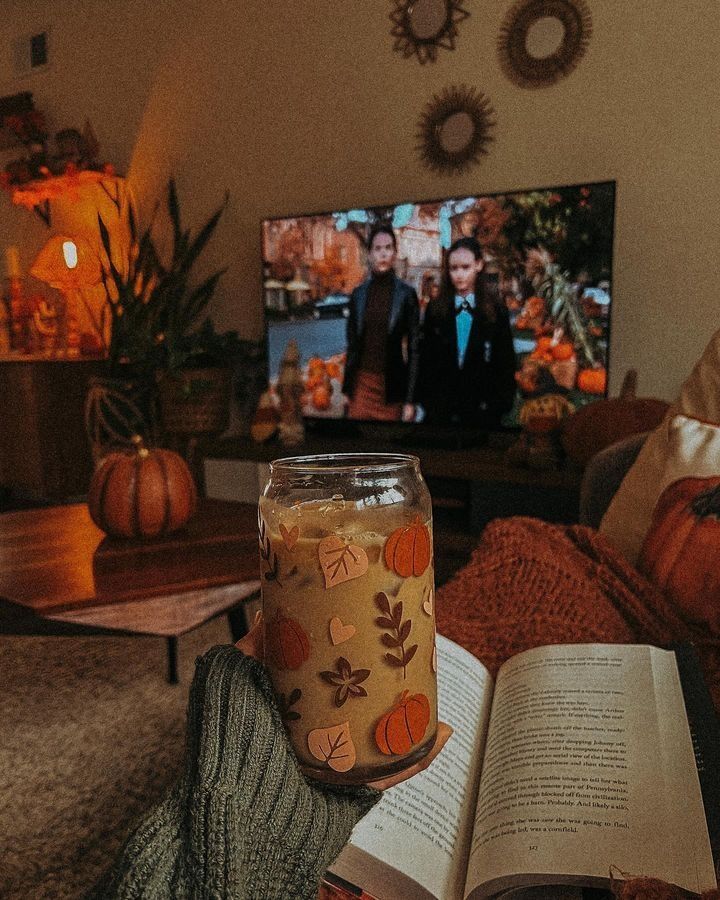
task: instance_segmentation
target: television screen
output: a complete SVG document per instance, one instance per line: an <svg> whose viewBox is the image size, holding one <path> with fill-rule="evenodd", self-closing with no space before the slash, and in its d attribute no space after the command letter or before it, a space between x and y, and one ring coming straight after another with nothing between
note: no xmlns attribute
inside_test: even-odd
<svg viewBox="0 0 720 900"><path fill-rule="evenodd" d="M304 416L314 418L417 422L457 428L518 426L520 406L527 397L559 393L576 407L606 395L612 295L612 264L615 181L394 204L270 219L262 221L263 287L271 390L276 391L289 341L294 341L299 355Z"/></svg>

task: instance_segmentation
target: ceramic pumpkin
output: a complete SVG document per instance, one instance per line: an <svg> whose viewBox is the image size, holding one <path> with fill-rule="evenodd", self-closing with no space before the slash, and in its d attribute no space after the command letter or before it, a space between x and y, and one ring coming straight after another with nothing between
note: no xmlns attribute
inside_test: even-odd
<svg viewBox="0 0 720 900"><path fill-rule="evenodd" d="M578 389L586 393L597 395L604 395L607 384L607 370L603 367L580 370L577 379L577 385Z"/></svg>
<svg viewBox="0 0 720 900"><path fill-rule="evenodd" d="M303 628L297 620L278 612L274 618L267 623L265 638L265 650L275 667L280 670L295 670L308 660L310 652L309 640Z"/></svg>
<svg viewBox="0 0 720 900"><path fill-rule="evenodd" d="M312 404L315 409L320 410L326 410L330 407L331 401L331 393L327 386L321 384L315 388L312 394Z"/></svg>
<svg viewBox="0 0 720 900"><path fill-rule="evenodd" d="M638 567L672 599L683 616L695 623L706 626L714 636L720 635L720 571L717 562L720 551L720 477L687 477L674 482L663 491L653 513L652 521L641 550Z"/></svg>
<svg viewBox="0 0 720 900"><path fill-rule="evenodd" d="M384 553L386 565L399 576L404 578L421 575L427 568L430 562L432 550L429 530L418 515L413 522L409 525L399 527L391 534L386 543Z"/></svg>
<svg viewBox="0 0 720 900"><path fill-rule="evenodd" d="M396 705L380 719L376 727L375 738L378 748L384 755L400 755L407 754L413 746L419 743L425 735L430 719L430 708L428 698L420 693L410 695L408 691L404 691Z"/></svg>
<svg viewBox="0 0 720 900"><path fill-rule="evenodd" d="M170 450L146 448L138 436L133 439L133 448L126 451L111 452L104 457L92 477L88 495L88 509L93 522L108 535L131 538L149 538L172 532L182 527L194 513L197 502L197 493L194 481L189 469L182 457Z"/></svg>

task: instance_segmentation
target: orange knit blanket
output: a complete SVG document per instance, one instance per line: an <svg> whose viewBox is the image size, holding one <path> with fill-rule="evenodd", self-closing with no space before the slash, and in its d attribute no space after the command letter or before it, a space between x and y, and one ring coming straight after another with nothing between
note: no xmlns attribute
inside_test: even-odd
<svg viewBox="0 0 720 900"><path fill-rule="evenodd" d="M495 674L501 663L516 653L542 644L587 642L642 643L662 645L675 641L692 641L696 646L716 709L720 712L720 646L682 620L665 595L627 562L599 533L584 526L556 526L533 518L515 517L495 520L488 525L468 564L437 592L436 610L438 631L462 645L479 658ZM616 884L615 895L624 900L663 900L683 896L669 885L640 877ZM720 890L704 894L704 898L720 898Z"/></svg>

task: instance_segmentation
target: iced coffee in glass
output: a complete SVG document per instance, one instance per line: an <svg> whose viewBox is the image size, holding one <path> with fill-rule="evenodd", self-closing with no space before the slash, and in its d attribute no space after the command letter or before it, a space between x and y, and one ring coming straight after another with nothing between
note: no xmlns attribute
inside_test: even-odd
<svg viewBox="0 0 720 900"><path fill-rule="evenodd" d="M437 708L432 521L430 497L415 456L384 454L294 457L274 461L259 506L259 537L265 636L265 661L271 676L284 722L303 770L315 778L336 783L364 783L404 770L430 752L436 736Z"/></svg>

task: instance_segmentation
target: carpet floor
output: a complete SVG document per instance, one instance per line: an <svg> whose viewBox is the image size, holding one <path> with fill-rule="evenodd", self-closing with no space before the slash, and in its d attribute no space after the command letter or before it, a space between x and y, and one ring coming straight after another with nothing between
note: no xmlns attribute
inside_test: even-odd
<svg viewBox="0 0 720 900"><path fill-rule="evenodd" d="M0 637L0 896L5 900L72 900L83 897L113 858L132 821L144 811L178 772L182 761L187 696L196 657L214 645L231 641L227 621L223 616L179 639L180 684L170 685L165 681L166 647L164 639L121 637Z"/></svg>

